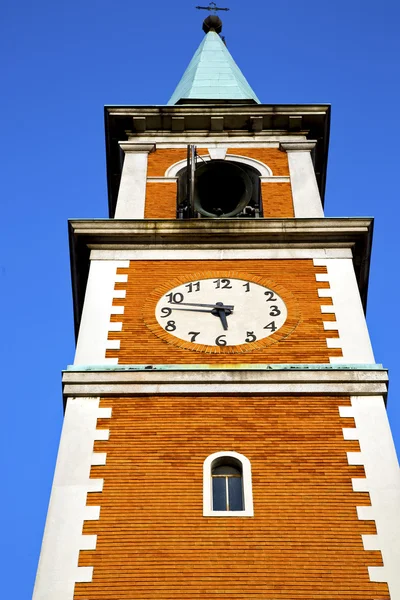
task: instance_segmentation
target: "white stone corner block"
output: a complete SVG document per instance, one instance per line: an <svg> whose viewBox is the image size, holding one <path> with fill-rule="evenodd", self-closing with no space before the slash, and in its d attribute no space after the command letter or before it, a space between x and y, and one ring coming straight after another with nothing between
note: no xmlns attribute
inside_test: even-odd
<svg viewBox="0 0 400 600"><path fill-rule="evenodd" d="M356 506L357 514L359 520L363 520L374 521L375 519L373 508L372 506Z"/></svg>
<svg viewBox="0 0 400 600"><path fill-rule="evenodd" d="M322 289L318 289L318 296L321 298L330 298L332 297L332 293L330 289L331 288L320 288Z"/></svg>
<svg viewBox="0 0 400 600"><path fill-rule="evenodd" d="M88 583L92 581L93 577L93 567L77 567L76 571L76 575L75 582L78 583Z"/></svg>
<svg viewBox="0 0 400 600"><path fill-rule="evenodd" d="M354 428L343 428L342 430L343 434L343 438L348 441L358 440L359 439L359 435L357 429L353 427Z"/></svg>
<svg viewBox="0 0 400 600"><path fill-rule="evenodd" d="M114 289L113 298L116 299L125 299L126 297L126 290L120 289L116 289L115 291Z"/></svg>
<svg viewBox="0 0 400 600"><path fill-rule="evenodd" d="M86 521L92 521L99 520L100 518L100 506L85 506L84 511L84 516L83 520Z"/></svg>
<svg viewBox="0 0 400 600"><path fill-rule="evenodd" d="M366 478L352 478L352 487L354 492L369 492L369 488L368 481Z"/></svg>
<svg viewBox="0 0 400 600"><path fill-rule="evenodd" d="M317 267L326 267L326 259L324 258L314 258L313 261L313 265Z"/></svg>
<svg viewBox="0 0 400 600"><path fill-rule="evenodd" d="M107 429L97 429L95 434L94 441L108 441L109 439L109 430Z"/></svg>
<svg viewBox="0 0 400 600"><path fill-rule="evenodd" d="M368 566L369 577L371 582L382 583L386 583L388 580L386 571L385 567L374 566L370 566L369 568ZM391 595L392 600L397 600L392 594Z"/></svg>
<svg viewBox="0 0 400 600"><path fill-rule="evenodd" d="M339 406L339 413L340 417L345 418L355 417L354 416L354 408L351 406Z"/></svg>
<svg viewBox="0 0 400 600"><path fill-rule="evenodd" d="M110 314L113 315L123 315L125 307L123 306L114 306L114 304L111 308L111 310Z"/></svg>
<svg viewBox="0 0 400 600"><path fill-rule="evenodd" d="M324 330L327 331L337 331L338 329L338 323L335 321L325 321L323 322Z"/></svg>
<svg viewBox="0 0 400 600"><path fill-rule="evenodd" d="M127 283L128 281L128 274L117 274L116 277L115 282L118 283ZM129 268L129 264L128 262L128 266Z"/></svg>
<svg viewBox="0 0 400 600"><path fill-rule="evenodd" d="M104 479L100 478L95 478L97 479L89 479L87 490L88 493L102 492L103 491Z"/></svg>
<svg viewBox="0 0 400 600"><path fill-rule="evenodd" d="M106 459L107 453L95 452L92 455L91 465L94 466L102 466L106 465Z"/></svg>
<svg viewBox="0 0 400 600"><path fill-rule="evenodd" d="M331 305L321 305L321 313L326 314L327 314L335 313L335 308L333 304Z"/></svg>
<svg viewBox="0 0 400 600"><path fill-rule="evenodd" d="M118 332L122 331L123 322L110 322L108 327L108 331L111 332Z"/></svg>
<svg viewBox="0 0 400 600"><path fill-rule="evenodd" d="M118 365L119 358L105 358L102 364L109 365Z"/></svg>
<svg viewBox="0 0 400 600"><path fill-rule="evenodd" d="M316 273L315 276L317 282L327 282L329 281L329 277L327 273ZM315 260L314 258L314 266L315 264L316 258Z"/></svg>
<svg viewBox="0 0 400 600"><path fill-rule="evenodd" d="M98 408L97 415L98 420L100 418L102 419L111 418L112 414L112 407L105 407L101 408Z"/></svg>
<svg viewBox="0 0 400 600"><path fill-rule="evenodd" d="M327 348L332 349L341 349L342 347L342 342L340 338L327 338L326 340Z"/></svg>
<svg viewBox="0 0 400 600"><path fill-rule="evenodd" d="M120 348L120 340L107 340L106 343L106 350L119 350Z"/></svg>
<svg viewBox="0 0 400 600"><path fill-rule="evenodd" d="M362 534L362 539L364 550L369 551L378 551L381 549L380 546L378 535L374 534Z"/></svg>
<svg viewBox="0 0 400 600"><path fill-rule="evenodd" d="M97 539L97 535L82 535L81 538L80 546L80 550L94 550L96 549Z"/></svg>
<svg viewBox="0 0 400 600"><path fill-rule="evenodd" d="M347 456L348 464L351 466L360 466L364 465L364 460L361 452L347 452Z"/></svg>

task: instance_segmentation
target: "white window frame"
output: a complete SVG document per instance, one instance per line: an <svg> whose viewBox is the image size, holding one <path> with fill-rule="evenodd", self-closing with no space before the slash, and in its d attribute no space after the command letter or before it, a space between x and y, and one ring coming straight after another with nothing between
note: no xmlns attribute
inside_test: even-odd
<svg viewBox="0 0 400 600"><path fill-rule="evenodd" d="M243 455L236 452L228 451L223 451L214 453L206 458L203 464L203 516L208 517L254 517L252 485L251 464L248 458ZM244 510L236 511L214 511L212 507L212 469L215 461L225 457L232 458L240 462L242 467L242 480L243 490Z"/></svg>

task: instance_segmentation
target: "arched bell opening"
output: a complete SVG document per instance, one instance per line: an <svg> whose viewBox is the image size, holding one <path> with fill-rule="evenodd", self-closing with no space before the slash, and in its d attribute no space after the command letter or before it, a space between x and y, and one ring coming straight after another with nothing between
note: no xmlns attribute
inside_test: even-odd
<svg viewBox="0 0 400 600"><path fill-rule="evenodd" d="M194 191L193 198L189 198L186 167L178 173L178 190L177 213L178 218L234 218L238 217L257 218L262 216L262 209L260 175L258 171L249 165L225 160L211 160L197 165L195 172Z"/></svg>

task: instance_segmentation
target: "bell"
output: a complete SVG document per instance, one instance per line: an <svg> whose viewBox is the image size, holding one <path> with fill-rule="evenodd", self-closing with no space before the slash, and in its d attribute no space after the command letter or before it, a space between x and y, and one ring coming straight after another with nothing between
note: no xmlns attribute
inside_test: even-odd
<svg viewBox="0 0 400 600"><path fill-rule="evenodd" d="M231 162L220 160L214 160L203 164L196 169L196 175L194 197L194 209L203 216L211 218L226 218L233 217L242 211L250 201L253 191L253 185L251 180L247 173L238 165Z"/></svg>

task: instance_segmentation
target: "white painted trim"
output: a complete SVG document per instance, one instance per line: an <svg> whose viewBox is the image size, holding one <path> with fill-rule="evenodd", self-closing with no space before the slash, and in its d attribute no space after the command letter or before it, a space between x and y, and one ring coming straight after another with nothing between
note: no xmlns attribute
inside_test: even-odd
<svg viewBox="0 0 400 600"><path fill-rule="evenodd" d="M97 420L102 414L99 405L100 398L68 398L67 403L50 501L36 581L32 600L73 600L75 582L91 582L93 573L93 567L78 567L79 554L80 550L96 548L96 536L82 535L84 520L98 520L100 516L100 506L86 506L87 493L102 490L103 479L90 479L90 469L94 459L93 445L98 436Z"/></svg>
<svg viewBox="0 0 400 600"><path fill-rule="evenodd" d="M260 177L261 184L262 183L290 183L290 177L288 176L272 176L270 177Z"/></svg>
<svg viewBox="0 0 400 600"><path fill-rule="evenodd" d="M117 268L129 268L129 261L114 260L100 261L91 259L89 274L77 344L74 364L78 365L99 364L117 364L117 359L106 358L106 349L119 347L119 340L108 340L108 332L116 330L110 322L110 315L115 314L122 314L124 307L112 306L114 298L124 298L127 291L114 289L117 278Z"/></svg>
<svg viewBox="0 0 400 600"><path fill-rule="evenodd" d="M390 597L394 600L400 598L400 470L384 403L383 396L372 395L368 397L351 396L351 407L339 407L341 417L354 417L355 429L344 428L345 439L358 439L360 447L360 453L348 453L349 464L364 464L366 479L352 479L354 491L369 491L372 506L360 506L356 508L359 520L375 520L378 535L362 535L365 550L381 550L384 567L368 567L369 575L372 582L388 582Z"/></svg>
<svg viewBox="0 0 400 600"><path fill-rule="evenodd" d="M271 169L264 163L255 159L244 156L238 155L234 155L226 154L225 160L228 160L232 162L236 162L244 164L251 166L257 170L260 174L260 176L269 178L273 177L273 173ZM177 177L180 170L186 167L187 163L186 159L177 162L172 165L167 169L165 173L165 177ZM202 155L200 159L207 162L213 159L210 155Z"/></svg>
<svg viewBox="0 0 400 600"><path fill-rule="evenodd" d="M249 460L243 455L233 451L219 451L207 457L203 464L203 516L208 517L254 517L252 486L251 464ZM215 460L225 457L230 457L235 459L241 463L242 467L242 475L244 502L244 511L214 511L212 508L212 481L211 476L212 466Z"/></svg>
<svg viewBox="0 0 400 600"><path fill-rule="evenodd" d="M370 340L353 265L352 259L314 259L314 266L326 266L328 275L324 275L324 280L329 282L330 287L319 289L318 294L320 298L332 298L333 306L321 305L321 313L334 313L336 318L335 328L339 333L339 338L327 338L327 348L342 348L343 356L330 358L331 364L373 364L375 361ZM317 281L322 281L317 273Z"/></svg>
<svg viewBox="0 0 400 600"><path fill-rule="evenodd" d="M176 184L178 180L178 177L170 177L156 176L158 177L152 176L148 176L147 178L147 182L150 183L174 183Z"/></svg>
<svg viewBox="0 0 400 600"><path fill-rule="evenodd" d="M166 247L147 249L137 249L117 250L101 249L91 250L91 261L130 260L214 260L250 259L252 260L277 259L329 259L333 258L342 259L352 259L352 253L350 248L301 248L241 249L170 249ZM119 309L124 307L114 307L114 309ZM112 314L123 314L123 310L122 313L118 312Z"/></svg>
<svg viewBox="0 0 400 600"><path fill-rule="evenodd" d="M115 212L115 219L144 219L147 174L148 154L155 149L155 144L149 144L124 142L120 142L119 145L125 154Z"/></svg>
<svg viewBox="0 0 400 600"><path fill-rule="evenodd" d="M294 214L296 218L318 218L324 216L323 208L310 151L314 147L315 142L292 142L288 143L281 143L280 148L287 151L292 191L294 210Z"/></svg>

